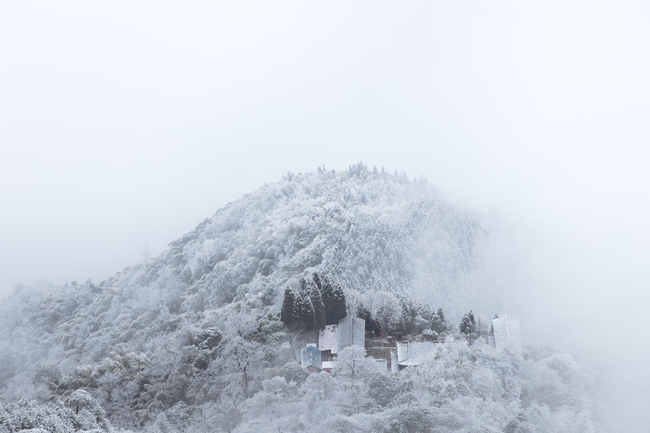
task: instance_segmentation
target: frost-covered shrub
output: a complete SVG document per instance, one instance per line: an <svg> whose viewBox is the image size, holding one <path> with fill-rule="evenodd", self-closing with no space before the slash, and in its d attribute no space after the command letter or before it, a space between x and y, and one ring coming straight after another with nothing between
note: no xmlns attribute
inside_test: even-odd
<svg viewBox="0 0 650 433"><path fill-rule="evenodd" d="M210 350L216 348L223 338L223 334L217 327L213 327L207 329L203 331L197 336L196 340L200 349L206 349Z"/></svg>
<svg viewBox="0 0 650 433"><path fill-rule="evenodd" d="M373 360L366 357L365 349L359 346L353 345L344 349L338 353L337 363L333 373L337 377L341 378L353 385L359 382L365 382L375 375L377 371Z"/></svg>
<svg viewBox="0 0 650 433"><path fill-rule="evenodd" d="M389 428L386 432L395 433L428 433L433 431L434 425L432 414L430 409L425 407L415 405L402 410L396 414L390 419L388 424Z"/></svg>
<svg viewBox="0 0 650 433"><path fill-rule="evenodd" d="M47 365L39 367L34 375L34 382L38 384L38 383L42 383L51 384L55 386L58 385L62 378L62 374L60 368L55 365Z"/></svg>
<svg viewBox="0 0 650 433"><path fill-rule="evenodd" d="M84 430L90 430L98 427L105 431L110 431L110 424L106 418L106 413L99 405L95 399L86 391L82 390L76 390L67 397L64 401L65 406L71 409L75 414L81 425Z"/></svg>
<svg viewBox="0 0 650 433"><path fill-rule="evenodd" d="M287 382L294 382L298 384L302 384L306 380L309 375L307 371L298 363L294 361L292 361L285 364L281 367L281 374Z"/></svg>
<svg viewBox="0 0 650 433"><path fill-rule="evenodd" d="M93 432L108 432L113 430L107 420L102 417L102 411L92 397L82 394L78 394L72 397L72 401L79 402L80 410L70 408L59 403L47 403L41 404L34 401L23 399L17 402L4 405L0 405L0 431L5 432L30 431L41 431L51 433Z"/></svg>
<svg viewBox="0 0 650 433"><path fill-rule="evenodd" d="M376 375L370 382L369 387L369 393L378 405L385 406L393 402L399 393L402 387L398 377L390 372Z"/></svg>
<svg viewBox="0 0 650 433"><path fill-rule="evenodd" d="M422 331L422 336L425 341L432 341L438 338L438 334L437 332L430 329L426 329Z"/></svg>

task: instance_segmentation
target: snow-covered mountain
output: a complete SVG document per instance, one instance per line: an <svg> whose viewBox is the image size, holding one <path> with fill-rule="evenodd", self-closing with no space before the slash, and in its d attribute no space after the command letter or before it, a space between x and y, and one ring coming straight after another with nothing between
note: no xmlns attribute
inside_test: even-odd
<svg viewBox="0 0 650 433"><path fill-rule="evenodd" d="M128 428L186 429L165 420L177 417L194 422L211 417L224 423L223 432L242 423L241 405L264 393L297 392L305 378L292 360L293 352L279 314L285 288L317 271L342 287L349 299L376 291L417 298L435 308L442 307L453 322L470 309L492 313L504 309L509 291L494 233L483 216L450 203L428 182L409 180L405 175L391 174L358 164L341 173L320 168L315 172L285 176L277 183L266 185L217 211L185 236L170 243L164 252L101 282L67 285L56 293L40 294L30 291L18 293L4 303L0 317L0 392L11 402L22 396L43 401L65 401L69 408L72 394L94 410L89 426L113 425ZM525 385L496 385L512 367L507 360L494 360L488 356L482 367L493 392L515 393L495 406L509 405L493 424L508 420L515 426ZM394 393L403 397L408 385L403 378L394 383ZM511 373L525 382L524 370ZM592 404L580 402L577 413ZM488 369L500 363L499 373ZM319 388L310 377L309 387ZM456 419L450 425L465 425ZM246 421L256 426L255 418Z"/></svg>

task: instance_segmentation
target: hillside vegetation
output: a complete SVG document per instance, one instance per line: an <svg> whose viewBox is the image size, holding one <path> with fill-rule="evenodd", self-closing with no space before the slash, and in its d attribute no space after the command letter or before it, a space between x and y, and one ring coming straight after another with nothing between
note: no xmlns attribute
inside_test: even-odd
<svg viewBox="0 0 650 433"><path fill-rule="evenodd" d="M358 164L343 172L325 171L287 176L220 209L158 255L98 283L72 283L53 292L18 291L0 307L0 432L39 428L52 432L128 429L156 432L186 431L463 432L467 431L532 432L585 432L602 430L597 415L598 376L585 366L542 348L527 348L523 360L480 343L458 340L456 344L442 344L425 364L396 373L376 373L361 347L352 346L339 355L339 365L333 372L308 375L295 360L296 345L309 337L284 325L280 314L285 293L316 272L344 291L350 315L362 305L376 309L368 300L411 299L432 313L441 307L453 321L471 308L492 313L505 307L509 294L502 256L495 250L495 235L484 217L451 204L424 180L414 181Z"/></svg>

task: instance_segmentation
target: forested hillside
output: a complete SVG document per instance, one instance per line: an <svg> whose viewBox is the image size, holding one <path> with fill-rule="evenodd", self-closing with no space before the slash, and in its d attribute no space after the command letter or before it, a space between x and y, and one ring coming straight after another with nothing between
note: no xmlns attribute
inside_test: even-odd
<svg viewBox="0 0 650 433"><path fill-rule="evenodd" d="M53 292L24 289L3 302L0 315L0 432L39 427L53 432L124 429L138 431L360 431L392 432L503 431L509 433L535 431L602 431L597 416L598 378L589 368L542 348L527 348L523 360L462 336L455 324L468 309L493 313L505 307L509 291L494 247L496 234L482 216L451 204L424 180L415 181L358 164L343 172L325 171L287 176L224 207L160 253L101 282L71 283ZM388 332L390 325L405 332L434 332L444 310L453 344L440 344L439 350L423 365L396 373L376 373L361 347L354 346L339 354L339 366L331 373L308 374L295 360L295 347L310 338L305 328L291 328L280 314L287 291L300 295L300 285L311 284L316 272L347 298L347 314L367 314L367 322ZM392 318L380 324L381 312L391 307Z"/></svg>

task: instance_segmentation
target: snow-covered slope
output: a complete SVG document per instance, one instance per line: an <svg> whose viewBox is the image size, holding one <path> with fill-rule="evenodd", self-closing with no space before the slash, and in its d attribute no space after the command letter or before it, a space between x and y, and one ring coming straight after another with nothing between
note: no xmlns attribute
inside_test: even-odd
<svg viewBox="0 0 650 433"><path fill-rule="evenodd" d="M145 286L164 292L173 288L182 292L178 307L186 311L200 311L243 299L244 295L277 290L289 279L306 271L326 268L345 289L368 290L409 291L458 313L464 312L470 299L477 307L498 308L500 288L483 265L490 239L486 225L479 215L464 211L446 201L426 182L409 181L406 177L371 171L359 165L340 173L321 170L313 173L286 176L282 181L264 187L221 209L182 238L171 243L169 248L146 268L140 266L123 272L103 283L105 287Z"/></svg>
<svg viewBox="0 0 650 433"><path fill-rule="evenodd" d="M95 361L101 356L108 341L140 346L150 341L152 333L171 331L181 322L198 322L206 312L251 296L258 297L271 308L278 307L277 294L282 292L287 281L302 274L325 269L346 290L384 290L415 295L458 316L470 308L491 312L503 307L502 288L483 263L490 246L490 236L485 223L479 215L460 209L442 198L435 188L424 181L411 181L406 176L370 170L360 163L343 172L320 170L311 173L285 176L280 182L264 186L219 210L183 237L170 243L168 249L147 263L131 267L100 283L68 286L62 293L50 296L30 306L20 318L15 318L16 306L8 315L30 327L44 339L28 351L37 360L53 350L73 364Z"/></svg>
<svg viewBox="0 0 650 433"><path fill-rule="evenodd" d="M264 388L270 378L280 376L290 383L296 374L293 356L286 329L279 319L283 291L291 281L318 271L340 285L349 297L380 291L420 298L434 308L442 307L454 323L468 309L490 313L504 309L508 291L495 251L496 238L483 216L455 206L424 181L411 181L404 175L390 174L358 164L343 172L320 170L308 174L289 175L220 209L158 255L98 283L70 284L55 293L41 294L29 291L16 294L0 306L0 392L11 401L22 396L44 400L68 398L75 389L88 391L115 425L136 428L179 411L192 419L205 419L204 410L232 421L229 412ZM92 422L102 424L103 414Z"/></svg>

